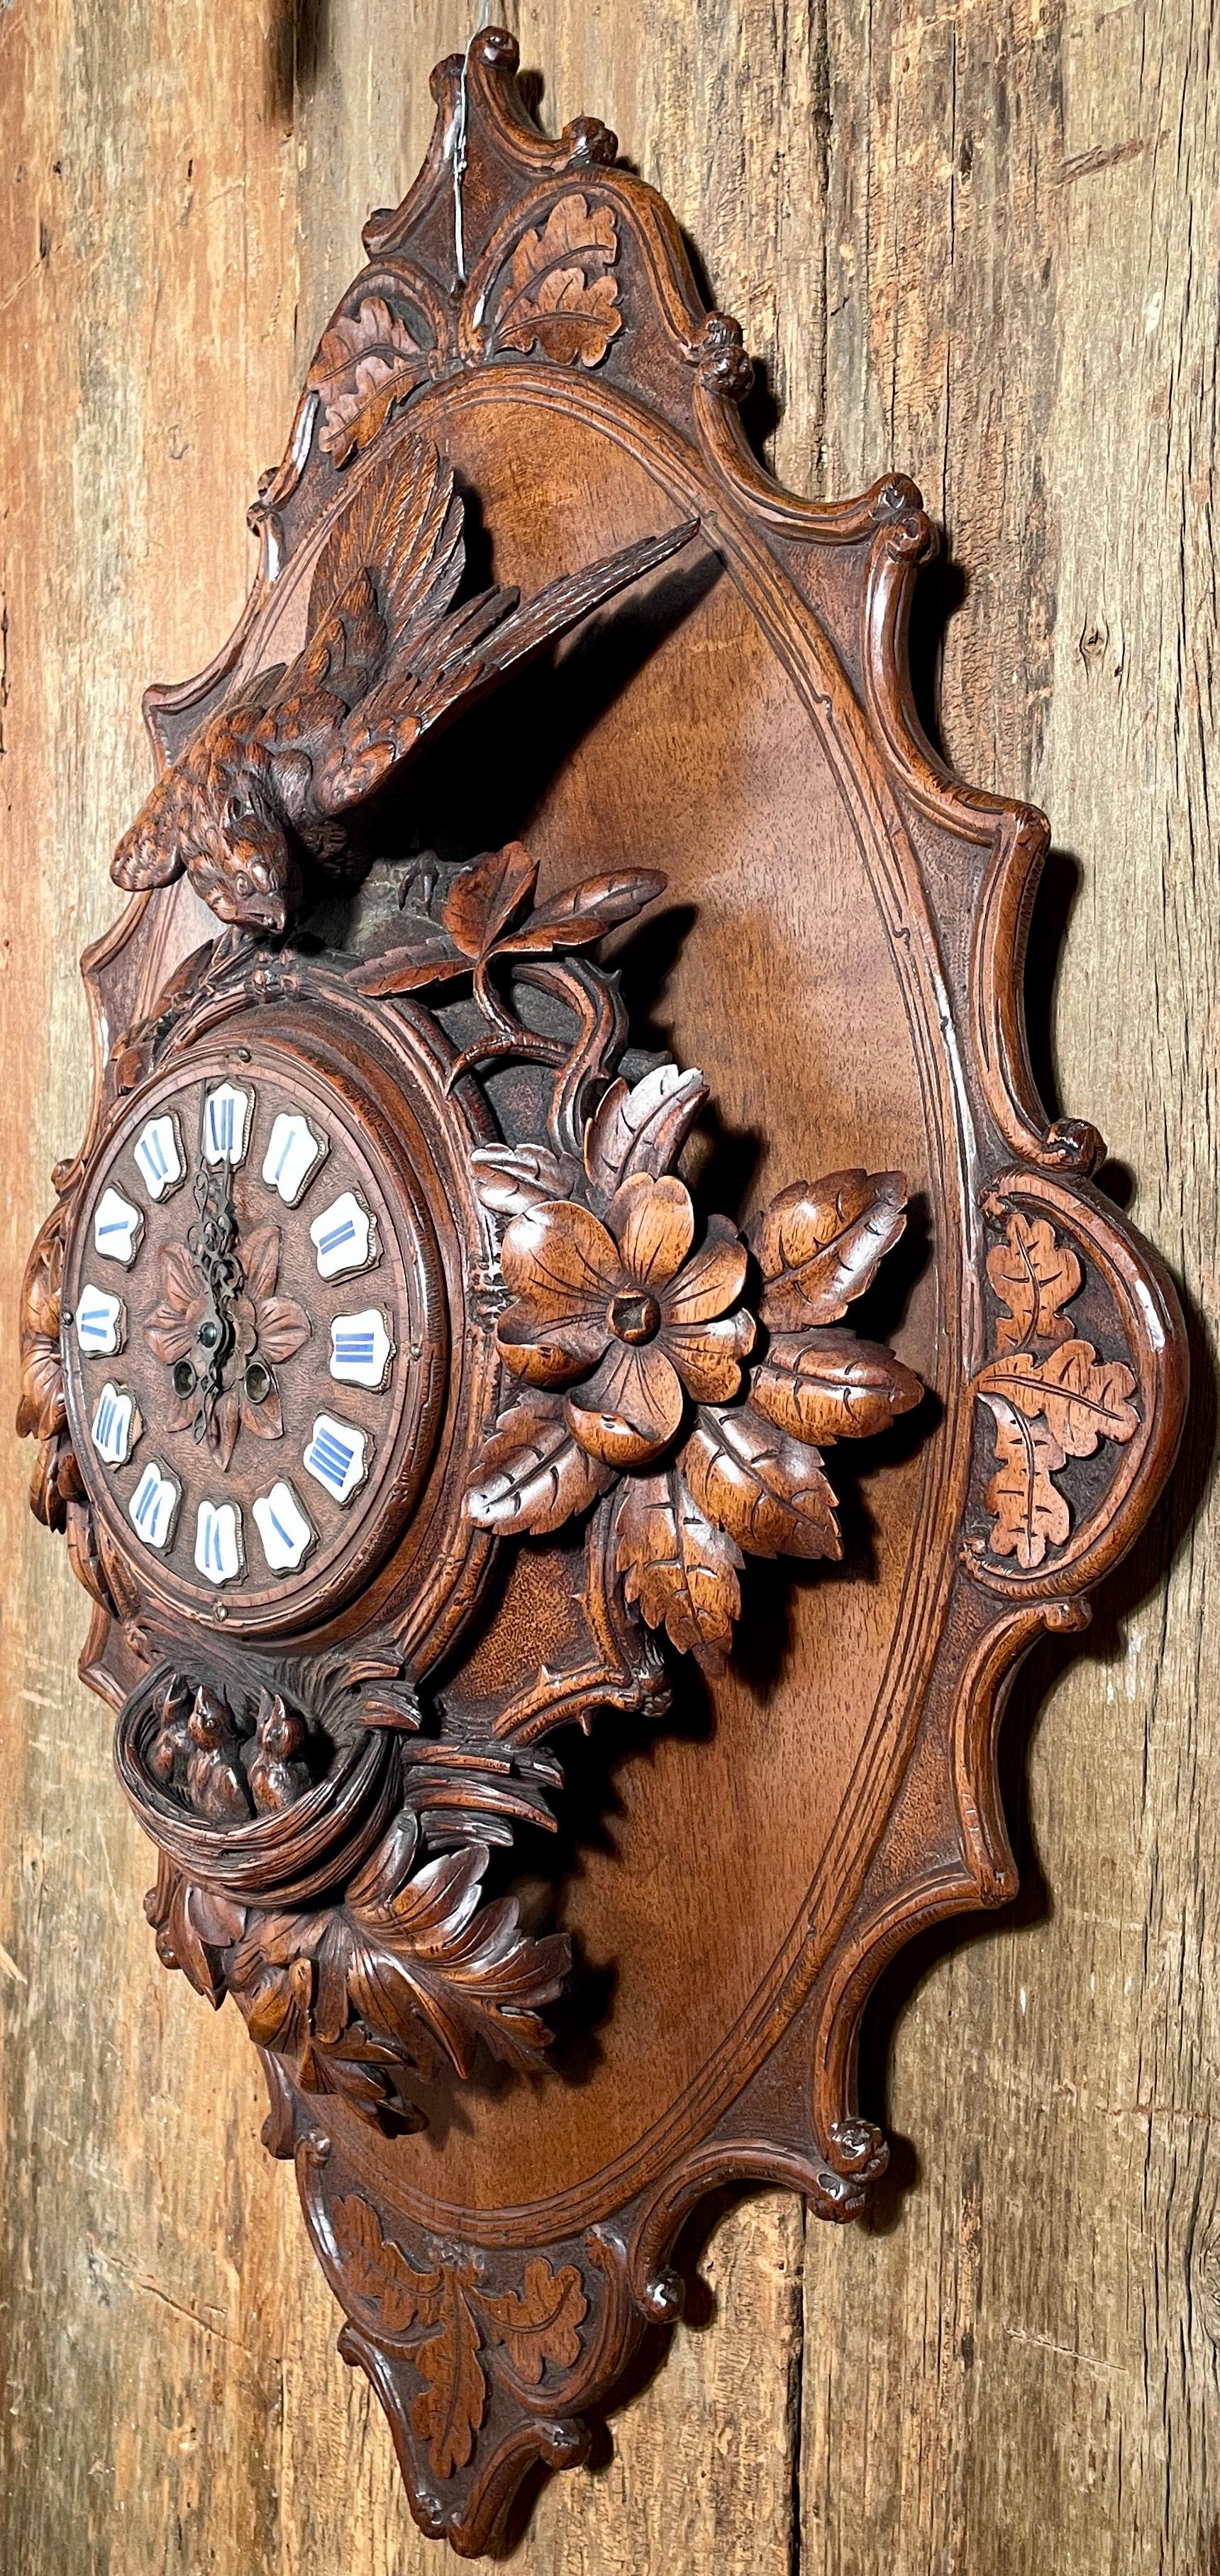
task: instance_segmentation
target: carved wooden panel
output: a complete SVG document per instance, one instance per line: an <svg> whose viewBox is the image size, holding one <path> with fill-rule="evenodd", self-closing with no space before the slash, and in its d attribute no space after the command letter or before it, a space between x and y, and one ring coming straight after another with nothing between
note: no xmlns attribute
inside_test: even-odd
<svg viewBox="0 0 1220 2576"><path fill-rule="evenodd" d="M467 2554L490 2544L530 2463L573 2464L646 2327L677 2313L672 2240L702 2192L738 2178L788 2182L829 2218L857 2215L887 2151L854 2106L853 2051L867 1992L914 1929L1013 1891L993 1755L1006 1684L1038 1631L1084 1625L1087 1593L1142 1526L1173 1458L1186 1390L1181 1318L1158 1263L1093 1186L1097 1131L1041 1116L1023 1045L1021 945L1047 828L1031 810L961 788L920 737L905 669L905 617L932 534L913 487L896 478L839 507L789 498L753 463L737 414L751 372L734 322L700 307L670 214L586 119L547 143L520 109L512 39L492 29L436 72L436 136L408 200L366 227L368 261L321 339L284 458L254 504L261 567L237 633L198 679L147 698L160 775L113 863L133 902L84 964L98 1047L91 1124L30 1258L21 1331L35 1511L63 1532L95 1610L83 1670L116 1710L118 1778L158 1857L148 1910L163 1963L243 2014L268 2071L271 2151L295 2158L308 2228L391 2425L417 2521ZM599 1747L649 1745L615 1815Z"/></svg>

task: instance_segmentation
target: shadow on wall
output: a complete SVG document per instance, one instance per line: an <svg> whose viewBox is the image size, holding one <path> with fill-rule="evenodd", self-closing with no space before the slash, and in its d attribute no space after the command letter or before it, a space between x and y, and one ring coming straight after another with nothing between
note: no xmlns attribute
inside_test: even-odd
<svg viewBox="0 0 1220 2576"><path fill-rule="evenodd" d="M297 98L309 98L329 60L330 0L274 0L266 46L266 111L269 122L291 125Z"/></svg>

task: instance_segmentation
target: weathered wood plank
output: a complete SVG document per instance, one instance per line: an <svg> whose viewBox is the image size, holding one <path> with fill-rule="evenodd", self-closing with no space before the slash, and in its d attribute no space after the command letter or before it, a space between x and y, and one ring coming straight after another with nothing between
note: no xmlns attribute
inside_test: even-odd
<svg viewBox="0 0 1220 2576"><path fill-rule="evenodd" d="M715 297L740 314L781 406L775 461L797 486L854 487L891 462L915 472L949 528L969 584L944 646L944 738L968 775L1045 801L1083 879L1055 1017L1065 1105L1098 1116L1141 1182L1136 1213L1215 1312L1217 929L1209 829L1216 614L1211 565L1218 155L1201 11L874 0L872 6L533 0L502 10L544 78L543 118L603 114L697 240ZM1035 2555L1080 2575L1204 2566L1214 2535L1220 2220L1209 2089L1220 2055L1208 1899L1219 1809L1205 1679L1216 1654L1215 1545L1200 1521L1163 1589L1164 1531L1096 1627L1101 1654L1056 1685L1030 1762L1034 1845L1052 1897L1045 1918L967 1945L935 1968L902 2017L889 2109L924 2161L884 2230L808 2233L800 2533L795 2529L789 2365L799 2350L800 2215L768 2198L722 2223L707 2259L719 2310L620 2418L612 2467L550 2488L516 2562L536 2576L659 2570L1002 2575ZM280 445L296 375L354 259L360 217L410 178L432 120L426 70L471 24L450 1L332 0L329 8L17 2L0 16L0 130L10 183L0 266L8 487L0 579L7 612L0 1032L12 1139L2 1248L9 1302L54 1156L74 1142L83 1103L76 951L112 914L105 857L146 776L137 698L149 674L189 670L236 614L249 565L239 500ZM381 2417L333 2354L334 2311L300 2235L290 2181L257 2151L258 2091L245 2040L157 1970L138 1912L148 1866L111 1785L105 1714L72 1679L83 1614L61 1559L24 1515L24 1461L10 1449L2 1474L6 1583L0 1891L5 2379L0 2564L33 2571L422 2569L436 2558L405 2524ZM204 529L188 583L165 579L171 543ZM97 2005L112 1985L130 1998L121 2038Z"/></svg>
<svg viewBox="0 0 1220 2576"><path fill-rule="evenodd" d="M967 588L944 645L944 733L966 775L1045 803L1080 884L1054 1013L1063 1106L1097 1117L1138 1182L1134 1211L1212 1318L1216 1308L1214 689L1216 622L1211 515L1216 379L1216 114L1205 15L1188 8L925 9L831 10L828 348L822 428L831 482L893 460L913 470L949 530ZM1048 2562L1082 2576L1209 2566L1216 2542L1218 2161L1211 2113L1220 2044L1208 1901L1217 1870L1217 1752L1204 1677L1217 1656L1216 1528L1200 1516L1164 1583L1169 1517L1098 1609L1090 1652L1052 1689L1029 1762L1037 1919L962 1948L927 1980L905 2015L894 2054L891 2117L919 2145L923 2170L889 2231L812 2245L803 2493L807 2565L843 2576L967 2566L977 2576ZM1205 1474L1211 1405L1201 1382L1176 1515Z"/></svg>

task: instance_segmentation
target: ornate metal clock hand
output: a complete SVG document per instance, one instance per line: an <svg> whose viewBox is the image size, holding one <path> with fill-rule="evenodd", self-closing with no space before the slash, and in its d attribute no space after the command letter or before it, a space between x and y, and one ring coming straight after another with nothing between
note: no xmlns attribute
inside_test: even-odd
<svg viewBox="0 0 1220 2576"><path fill-rule="evenodd" d="M204 1104L201 1100L200 1126L192 1188L197 1215L188 1232L186 1244L209 1300L209 1307L198 1327L197 1342L207 1354L205 1370L193 1378L200 1395L193 1428L196 1441L206 1439L223 1383L223 1369L234 1343L233 1302L243 1285L241 1267L235 1251L238 1228L232 1192L232 1158L227 1154L221 1172L209 1170L203 1148ZM176 1390L184 1396L192 1391L184 1382ZM192 1364L184 1361L178 1365L185 1372Z"/></svg>

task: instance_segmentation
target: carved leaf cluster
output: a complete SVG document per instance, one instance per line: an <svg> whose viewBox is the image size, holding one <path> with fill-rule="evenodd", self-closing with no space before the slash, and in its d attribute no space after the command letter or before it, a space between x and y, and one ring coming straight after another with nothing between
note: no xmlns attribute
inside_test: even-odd
<svg viewBox="0 0 1220 2576"><path fill-rule="evenodd" d="M24 1275L19 1323L20 1394L16 1417L17 1436L34 1438L37 1448L29 1486L29 1505L36 1519L65 1536L74 1572L93 1599L110 1612L116 1607L99 1549L97 1527L80 1472L67 1423L61 1354L61 1285L64 1233L72 1198L67 1191L37 1235Z"/></svg>
<svg viewBox="0 0 1220 2576"><path fill-rule="evenodd" d="M373 997L426 990L464 977L474 977L483 997L487 996L486 974L493 962L570 953L593 944L610 930L629 921L664 889L665 878L655 871L627 871L595 875L536 907L532 903L539 865L520 842L513 842L474 861L454 879L444 898L439 922L421 921L410 940L372 959L355 977L360 990ZM492 1016L503 1027L504 1013L492 1002Z"/></svg>
<svg viewBox="0 0 1220 2576"><path fill-rule="evenodd" d="M484 2286L471 2260L431 2246L425 2269L415 2267L394 2240L384 2236L376 2211L359 2193L347 2193L333 2204L331 2223L346 2294L365 2310L379 2333L404 2345L421 2384L410 2409L412 2429L427 2452L434 2475L446 2480L468 2464L486 2411L489 2369L530 2389L541 2387L548 2368L562 2373L578 2362L587 2302L578 2269L570 2264L554 2269L543 2255L527 2262L520 2287L494 2291Z"/></svg>
<svg viewBox="0 0 1220 2576"><path fill-rule="evenodd" d="M353 292L355 309L338 313L322 337L306 382L321 402L320 447L340 470L370 446L392 414L426 379L476 355L539 354L559 365L599 366L624 323L615 275L618 239L614 209L576 190L559 195L542 224L529 226L490 270L481 262L458 301L438 301L419 272L400 271L416 329L387 291Z"/></svg>
<svg viewBox="0 0 1220 2576"><path fill-rule="evenodd" d="M821 1450L840 1438L873 1436L921 1398L921 1385L887 1350L837 1328L849 1302L865 1289L905 1223L902 1176L853 1171L790 1187L760 1214L749 1241L761 1283L757 1320L744 1296L748 1254L733 1226L714 1217L698 1245L689 1193L671 1172L708 1094L702 1074L662 1063L634 1085L611 1081L586 1125L580 1162L534 1145L478 1149L473 1159L479 1196L506 1224L500 1262L512 1301L496 1326L505 1365L527 1383L483 1444L465 1502L470 1518L502 1535L548 1534L618 1485L611 1508L611 1554L629 1606L712 1673L723 1667L740 1607L739 1573L746 1553L838 1557L842 1540Z"/></svg>
<svg viewBox="0 0 1220 2576"><path fill-rule="evenodd" d="M1008 1217L1003 1239L988 1255L987 1274L1004 1310L996 1323L997 1356L975 1378L975 1392L993 1415L996 1469L983 1498L992 1520L988 1544L993 1555L1013 1557L1024 1570L1037 1569L1049 1551L1065 1546L1072 1528L1069 1501L1053 1480L1069 1459L1092 1456L1103 1438L1125 1445L1138 1428L1134 1374L1124 1362L1100 1359L1093 1343L1077 1335L1061 1310L1079 1293L1084 1277L1076 1252L1060 1242L1049 1221L1013 1212Z"/></svg>
<svg viewBox="0 0 1220 2576"><path fill-rule="evenodd" d="M509 349L527 353L539 348L553 361L593 368L601 362L622 324L616 278L610 273L618 252L614 212L604 203L591 209L584 194L572 193L559 198L542 229L525 230L515 247L495 310L488 351Z"/></svg>
<svg viewBox="0 0 1220 2576"><path fill-rule="evenodd" d="M429 371L429 355L382 295L365 296L354 315L339 315L324 335L307 383L322 397L323 413L320 444L337 468L368 446L383 426L393 408L405 400Z"/></svg>
<svg viewBox="0 0 1220 2576"><path fill-rule="evenodd" d="M482 1884L490 1856L487 1844L476 1843L415 1868L419 1824L405 1810L349 1885L342 1904L317 1912L252 1913L227 1965L227 1980L257 2044L295 2058L303 2089L338 2092L372 2117L397 2100L407 2072L429 2081L443 2059L466 2078L480 2040L501 2060L523 2069L536 2065L550 2040L540 2009L559 1993L568 1963L568 1942L558 1934L535 1940L522 1932L514 1899L482 1902Z"/></svg>

